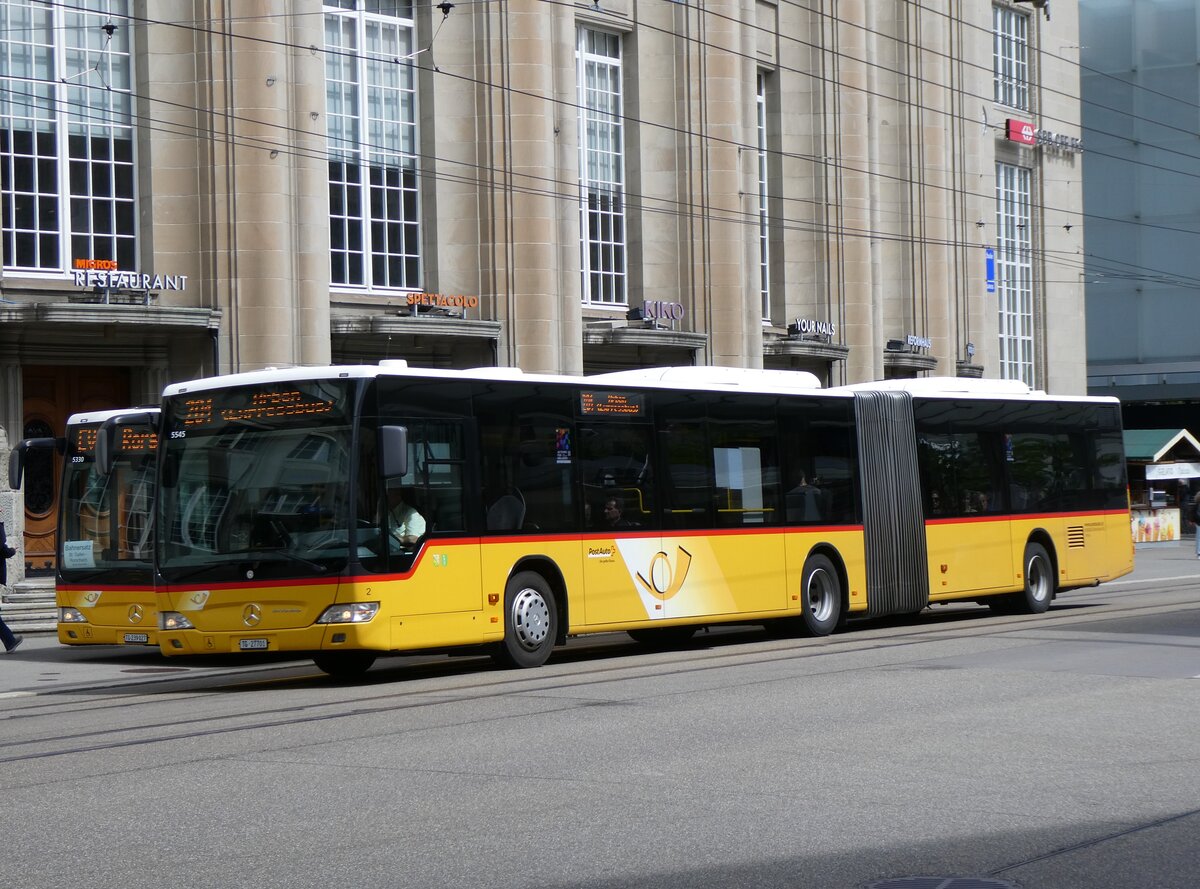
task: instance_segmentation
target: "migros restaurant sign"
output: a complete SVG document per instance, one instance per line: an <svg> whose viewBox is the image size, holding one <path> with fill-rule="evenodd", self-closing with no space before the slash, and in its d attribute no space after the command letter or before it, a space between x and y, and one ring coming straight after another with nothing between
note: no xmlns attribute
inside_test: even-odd
<svg viewBox="0 0 1200 889"><path fill-rule="evenodd" d="M149 291L182 291L186 289L188 275L169 275L149 274L132 271L122 271L115 260L75 258L71 272L74 286L110 290Z"/></svg>

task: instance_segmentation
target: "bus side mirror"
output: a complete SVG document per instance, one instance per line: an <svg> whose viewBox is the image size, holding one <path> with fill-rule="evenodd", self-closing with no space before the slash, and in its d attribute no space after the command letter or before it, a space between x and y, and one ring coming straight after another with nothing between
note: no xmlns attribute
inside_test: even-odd
<svg viewBox="0 0 1200 889"><path fill-rule="evenodd" d="M109 434L105 434L105 429L102 427L95 441L94 454L94 469L99 476L106 477L111 473L115 460L115 449L112 442L113 430L109 430Z"/></svg>
<svg viewBox="0 0 1200 889"><path fill-rule="evenodd" d="M9 488L13 491L19 490L22 482L26 450L52 449L65 454L66 444L65 438L33 438L20 441L10 452L9 463Z"/></svg>
<svg viewBox="0 0 1200 889"><path fill-rule="evenodd" d="M408 462L407 428L403 426L381 426L378 431L378 445L380 472L384 479L398 478L407 474Z"/></svg>

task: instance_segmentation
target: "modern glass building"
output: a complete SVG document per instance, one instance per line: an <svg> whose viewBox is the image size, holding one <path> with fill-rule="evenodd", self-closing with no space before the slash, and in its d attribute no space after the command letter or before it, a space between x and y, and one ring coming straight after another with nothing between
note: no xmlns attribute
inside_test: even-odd
<svg viewBox="0 0 1200 889"><path fill-rule="evenodd" d="M1088 393L1118 395L1122 400L1126 429L1150 432L1148 439L1195 441L1200 424L1200 137L1200 0L1080 0L1080 60L1085 154L1084 173L1088 379ZM1200 465L1196 452L1177 448L1149 453L1144 477L1132 474L1135 507L1179 510L1174 527L1195 531L1187 501L1200 487Z"/></svg>

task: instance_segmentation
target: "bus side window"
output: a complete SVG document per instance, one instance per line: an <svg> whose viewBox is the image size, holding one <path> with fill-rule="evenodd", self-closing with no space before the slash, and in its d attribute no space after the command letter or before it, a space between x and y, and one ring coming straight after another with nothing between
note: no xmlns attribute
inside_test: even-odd
<svg viewBox="0 0 1200 889"><path fill-rule="evenodd" d="M839 405L826 405L798 400L781 405L779 453L784 484L785 521L790 524L852 522L856 518L857 459L850 408Z"/></svg>
<svg viewBox="0 0 1200 889"><path fill-rule="evenodd" d="M653 477L650 453L652 435L649 425L604 422L593 425L580 425L577 430L580 474L582 485L584 526L586 530L601 530L605 528L604 506L610 497L618 497L623 505L622 516L629 527L646 528L656 527Z"/></svg>
<svg viewBox="0 0 1200 889"><path fill-rule="evenodd" d="M664 466L664 482L663 527L667 529L689 529L713 526L713 512L717 496L714 481L713 456L708 442L706 421L672 420L663 423L659 433L659 447Z"/></svg>
<svg viewBox="0 0 1200 889"><path fill-rule="evenodd" d="M482 441L482 481L484 496L480 507L485 528L502 533L517 531L569 531L578 529L580 509L576 502L574 479L576 452L572 398L560 388L538 386L517 388L498 383L476 397L475 411Z"/></svg>

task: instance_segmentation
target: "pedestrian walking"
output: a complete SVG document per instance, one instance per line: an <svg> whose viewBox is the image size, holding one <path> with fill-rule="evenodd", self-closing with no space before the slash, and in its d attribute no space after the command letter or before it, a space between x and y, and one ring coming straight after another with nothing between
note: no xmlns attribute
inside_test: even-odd
<svg viewBox="0 0 1200 889"><path fill-rule="evenodd" d="M7 576L7 560L17 554L16 550L8 546L6 537L4 524L0 522L0 587L6 586ZM23 641L23 636L13 633L4 621L0 614L0 639L4 646L6 653L14 651Z"/></svg>
<svg viewBox="0 0 1200 889"><path fill-rule="evenodd" d="M1200 560L1200 491L1199 489L1193 497L1191 505L1192 513L1192 518L1195 528L1195 538L1196 556Z"/></svg>

